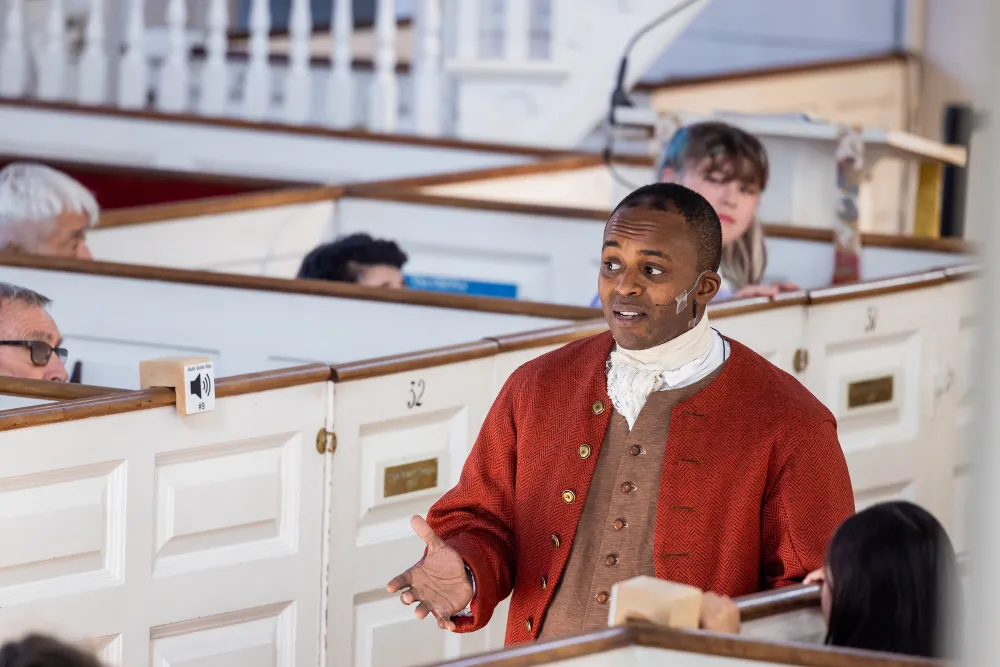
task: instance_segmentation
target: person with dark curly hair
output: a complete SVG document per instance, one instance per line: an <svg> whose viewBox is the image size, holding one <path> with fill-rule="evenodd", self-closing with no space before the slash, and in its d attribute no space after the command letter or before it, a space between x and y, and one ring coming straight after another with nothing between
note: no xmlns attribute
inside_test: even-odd
<svg viewBox="0 0 1000 667"><path fill-rule="evenodd" d="M4 643L0 648L0 667L104 667L100 660L92 654L52 637L40 634L29 634L21 639Z"/></svg>
<svg viewBox="0 0 1000 667"><path fill-rule="evenodd" d="M369 234L357 233L317 247L303 259L297 278L353 283L361 285L379 287L402 288L406 286L401 269L409 258L394 241L372 238Z"/></svg>

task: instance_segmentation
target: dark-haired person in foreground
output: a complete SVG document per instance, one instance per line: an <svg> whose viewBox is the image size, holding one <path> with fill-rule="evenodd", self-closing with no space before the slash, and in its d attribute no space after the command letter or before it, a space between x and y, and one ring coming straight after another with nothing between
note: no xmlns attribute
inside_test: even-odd
<svg viewBox="0 0 1000 667"><path fill-rule="evenodd" d="M599 290L610 332L574 342L529 362L513 373L492 406L456 487L439 500L424 519L414 516L412 526L428 547L423 559L387 584L421 618L434 613L441 627L464 633L484 627L498 603L512 593L506 644L571 635L607 626L612 584L641 574L689 584L714 593L705 608L711 611L722 596L737 596L799 581L822 564L827 543L838 525L854 512L853 491L832 414L797 381L746 347L712 330L705 309L720 287L721 227L714 209L703 197L678 184L651 184L632 193L615 209L604 231Z"/></svg>
<svg viewBox="0 0 1000 667"><path fill-rule="evenodd" d="M92 654L51 637L38 634L30 634L17 641L9 641L0 646L0 667L103 667L102 663Z"/></svg>
<svg viewBox="0 0 1000 667"><path fill-rule="evenodd" d="M408 258L394 241L375 239L366 234L354 234L320 246L311 251L304 259L297 277L301 278L353 283L366 286L400 288L405 287L402 269Z"/></svg>
<svg viewBox="0 0 1000 667"><path fill-rule="evenodd" d="M956 643L961 625L961 586L954 549L943 527L929 512L911 502L895 501L875 505L847 519L836 531L829 545L824 566L806 577L805 582L822 584L821 607L827 625L826 644L840 647L891 652L931 658L957 658ZM708 630L738 633L739 626L724 627L713 620L705 624ZM732 601L723 601L717 606L731 609L719 617L740 617Z"/></svg>

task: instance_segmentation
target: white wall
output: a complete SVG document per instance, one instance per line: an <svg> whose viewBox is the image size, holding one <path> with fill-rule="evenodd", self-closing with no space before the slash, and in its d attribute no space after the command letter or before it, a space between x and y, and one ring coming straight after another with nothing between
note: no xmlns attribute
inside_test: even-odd
<svg viewBox="0 0 1000 667"><path fill-rule="evenodd" d="M180 355L205 355L215 360L217 377L316 362L340 363L479 340L485 337L559 325L562 320L405 304L103 276L0 266L0 280L29 287L53 299L50 310L61 331L70 354L68 364L83 361L83 383L110 387L137 388L139 362L144 359Z"/></svg>

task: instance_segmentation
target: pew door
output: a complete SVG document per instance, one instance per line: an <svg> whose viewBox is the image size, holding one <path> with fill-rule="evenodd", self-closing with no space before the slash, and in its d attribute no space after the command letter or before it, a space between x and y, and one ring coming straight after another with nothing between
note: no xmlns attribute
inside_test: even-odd
<svg viewBox="0 0 1000 667"><path fill-rule="evenodd" d="M781 369L792 374L796 374L796 352L804 345L805 335L805 308L800 305L790 305L773 309L711 319L711 325L721 333L747 346Z"/></svg>
<svg viewBox="0 0 1000 667"><path fill-rule="evenodd" d="M808 343L808 364L804 374L805 384L831 411L838 421L838 434L850 471L858 510L883 500L904 499L916 502L936 513L930 438L934 404L933 384L940 343L934 327L937 314L927 306L929 299L937 302L941 295L933 288L811 305L806 324Z"/></svg>
<svg viewBox="0 0 1000 667"><path fill-rule="evenodd" d="M110 665L141 666L197 665L201 667L302 667L320 664L325 460L316 452L315 440L328 406L328 382L217 399L213 412L180 417L172 406L8 430L0 441L0 614L0 638L11 638L34 629L95 648Z"/></svg>
<svg viewBox="0 0 1000 667"><path fill-rule="evenodd" d="M389 580L415 563L423 554L423 545L408 526L411 515L423 515L442 494L454 486L493 399L493 357L398 373L334 384L334 426L338 446L332 457L332 478L329 555L327 667L400 667L441 661L483 651L502 635L506 619L503 613L496 614L487 631L462 636L441 631L432 619L416 620L412 609L384 590Z"/></svg>

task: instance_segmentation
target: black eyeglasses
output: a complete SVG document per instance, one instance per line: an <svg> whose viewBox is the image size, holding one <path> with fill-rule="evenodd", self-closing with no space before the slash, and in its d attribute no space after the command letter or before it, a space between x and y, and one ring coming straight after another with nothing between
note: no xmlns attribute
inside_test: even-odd
<svg viewBox="0 0 1000 667"><path fill-rule="evenodd" d="M48 364L52 354L54 351L62 362L65 362L69 352L64 348L60 347L53 347L44 341L32 340L0 340L0 345L17 346L28 347L32 363L38 366L44 366Z"/></svg>

